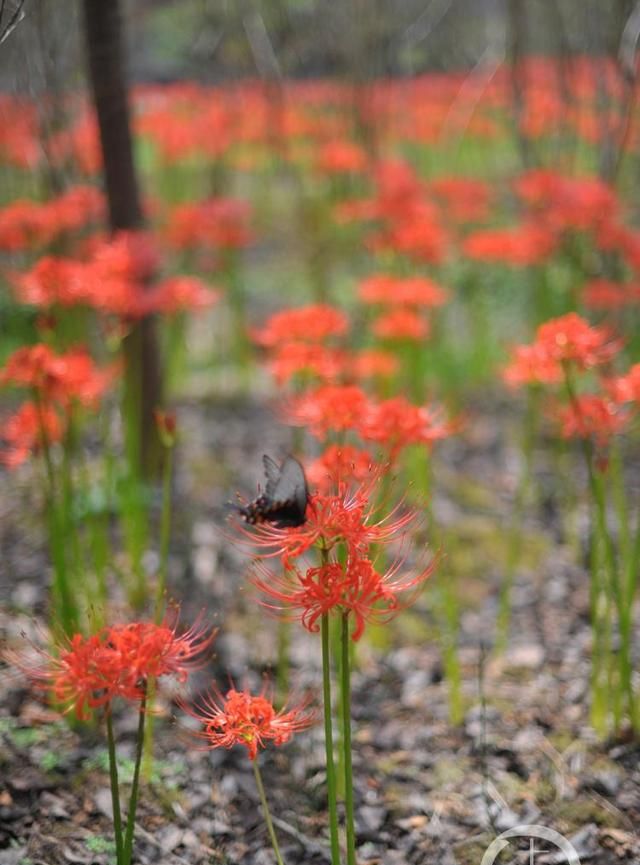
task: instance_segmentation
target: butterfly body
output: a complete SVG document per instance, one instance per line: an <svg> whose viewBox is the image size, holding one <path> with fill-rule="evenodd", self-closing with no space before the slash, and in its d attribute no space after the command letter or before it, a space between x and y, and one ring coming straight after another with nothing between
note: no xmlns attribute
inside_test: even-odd
<svg viewBox="0 0 640 865"><path fill-rule="evenodd" d="M247 523L253 525L264 522L272 523L276 528L297 527L303 525L306 520L305 516L308 498L308 491L306 479L302 466L294 457L288 456L280 466L272 459L265 455L263 461L267 482L264 492L251 502L239 507L238 511Z"/></svg>

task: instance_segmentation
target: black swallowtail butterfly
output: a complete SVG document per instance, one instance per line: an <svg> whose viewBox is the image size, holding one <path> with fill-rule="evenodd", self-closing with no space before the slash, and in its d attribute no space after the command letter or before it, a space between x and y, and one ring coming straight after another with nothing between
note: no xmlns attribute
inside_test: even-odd
<svg viewBox="0 0 640 865"><path fill-rule="evenodd" d="M306 519L305 515L308 498L307 482L302 465L292 456L288 456L280 466L269 456L263 455L263 462L267 481L265 490L254 500L245 505L238 507L238 511L248 524L268 522L279 528L302 526Z"/></svg>

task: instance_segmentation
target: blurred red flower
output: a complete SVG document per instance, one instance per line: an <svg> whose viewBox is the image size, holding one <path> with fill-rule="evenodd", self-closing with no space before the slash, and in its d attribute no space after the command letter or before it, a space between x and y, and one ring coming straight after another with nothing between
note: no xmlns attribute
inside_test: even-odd
<svg viewBox="0 0 640 865"><path fill-rule="evenodd" d="M345 334L348 328L348 319L344 312L326 304L314 304L306 306L282 310L272 315L261 328L252 330L252 336L255 342L264 347L271 348L276 347L285 342L322 342L328 338Z"/></svg>
<svg viewBox="0 0 640 865"><path fill-rule="evenodd" d="M16 468L28 459L30 455L39 449L45 441L49 444L59 441L62 437L63 427L59 417L53 409L47 406L42 406L40 410L33 402L27 402L20 407L17 412L8 418L0 428L0 443L3 447L0 451L0 462L10 469Z"/></svg>
<svg viewBox="0 0 640 865"><path fill-rule="evenodd" d="M308 427L313 434L319 437L324 437L330 432L340 432L356 428L369 403L368 398L362 389L355 385L323 385L291 399L285 407L285 415L289 423Z"/></svg>
<svg viewBox="0 0 640 865"><path fill-rule="evenodd" d="M430 447L434 442L448 437L458 431L461 425L460 421L446 419L444 410L441 406L431 405L416 406L410 403L402 395L378 403L370 402L367 411L363 413L358 424L358 430L364 440L376 442L385 447L392 462L396 459L401 450L412 444L424 444Z"/></svg>
<svg viewBox="0 0 640 865"><path fill-rule="evenodd" d="M562 381L563 375L561 366L558 360L550 355L545 347L535 344L515 346L512 350L512 359L503 370L502 377L506 384L513 388L517 388L523 385L544 384L556 384Z"/></svg>
<svg viewBox="0 0 640 865"><path fill-rule="evenodd" d="M496 262L523 267L537 264L547 259L555 252L557 245L557 237L548 229L537 223L526 223L519 226L501 229L489 229L473 232L466 237L462 245L464 253L471 259L482 261Z"/></svg>
<svg viewBox="0 0 640 865"><path fill-rule="evenodd" d="M575 312L572 312L544 323L538 327L534 344L537 350L556 361L573 363L581 370L608 363L618 352L622 344L620 340L613 339L611 332L607 327L599 327L593 326Z"/></svg>
<svg viewBox="0 0 640 865"><path fill-rule="evenodd" d="M372 331L378 338L389 340L407 340L420 342L428 337L430 330L429 322L412 310L407 308L395 308L378 316L372 324Z"/></svg>
<svg viewBox="0 0 640 865"><path fill-rule="evenodd" d="M113 364L104 368L97 368L92 359L84 349L76 348L57 356L47 344L37 344L18 349L8 359L5 366L0 372L0 385L8 384L35 389L45 403L53 401L66 408L75 401L87 406L94 405L111 385L119 371L119 365Z"/></svg>
<svg viewBox="0 0 640 865"><path fill-rule="evenodd" d="M367 155L363 148L356 144L347 140L337 139L326 143L320 147L316 156L316 169L325 174L338 174L361 173L367 169L368 161Z"/></svg>
<svg viewBox="0 0 640 865"><path fill-rule="evenodd" d="M624 431L630 420L630 413L621 408L620 404L606 397L593 394L583 394L576 397L575 402L557 409L556 416L561 425L561 434L563 438L592 438L600 446L606 446L613 436Z"/></svg>

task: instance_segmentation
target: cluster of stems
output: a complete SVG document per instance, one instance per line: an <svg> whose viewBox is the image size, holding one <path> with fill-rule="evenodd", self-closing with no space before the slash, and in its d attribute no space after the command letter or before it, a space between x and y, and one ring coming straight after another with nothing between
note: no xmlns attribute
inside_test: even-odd
<svg viewBox="0 0 640 865"><path fill-rule="evenodd" d="M627 497L619 448L613 442L606 467L599 460L592 439L580 438L582 452L588 480L591 516L591 571L590 600L593 634L592 665L592 724L601 735L611 728L619 730L625 718L636 733L640 731L640 719L637 695L634 688L632 651L633 647L634 602L637 592L640 563L640 512L633 520ZM573 373L569 363L563 363L565 387L570 404L579 417L580 407Z"/></svg>

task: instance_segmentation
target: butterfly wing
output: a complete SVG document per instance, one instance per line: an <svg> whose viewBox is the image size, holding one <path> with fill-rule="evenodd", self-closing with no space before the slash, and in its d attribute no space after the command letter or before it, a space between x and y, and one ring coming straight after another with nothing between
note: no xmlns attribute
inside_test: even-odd
<svg viewBox="0 0 640 865"><path fill-rule="evenodd" d="M265 491L265 496L271 499L276 499L276 490L282 474L282 468L272 458L267 455L263 455L263 464L267 481Z"/></svg>
<svg viewBox="0 0 640 865"><path fill-rule="evenodd" d="M305 514L308 498L308 491L306 479L302 465L293 456L288 456L280 468L280 474L271 497L274 505L281 509L282 513L279 517L281 524L294 526L301 525L305 520Z"/></svg>
<svg viewBox="0 0 640 865"><path fill-rule="evenodd" d="M280 467L270 456L263 455L263 463L267 482L264 492L251 502L238 508L240 515L250 524L269 522L279 528L300 526L305 522L308 493L306 478L301 464L293 456L288 456Z"/></svg>

